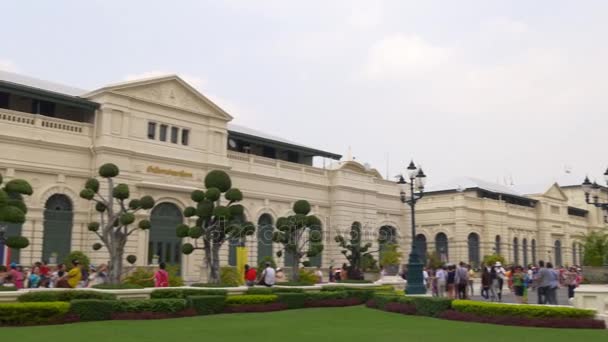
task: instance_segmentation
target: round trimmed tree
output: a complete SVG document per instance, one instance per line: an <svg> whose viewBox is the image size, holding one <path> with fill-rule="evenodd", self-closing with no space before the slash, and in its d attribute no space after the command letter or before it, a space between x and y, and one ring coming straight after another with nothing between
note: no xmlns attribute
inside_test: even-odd
<svg viewBox="0 0 608 342"><path fill-rule="evenodd" d="M364 260L368 262L374 262L372 254L369 251L372 245L371 243L362 244L362 238L361 223L357 221L352 223L350 233L350 238L347 242L347 239L341 235L336 236L335 240L342 249L341 253L345 256L349 263L348 274L348 279L363 279L362 268L362 263Z"/></svg>
<svg viewBox="0 0 608 342"><path fill-rule="evenodd" d="M0 173L0 242L9 247L15 249L22 249L29 246L29 240L22 236L4 236L9 224L23 224L26 218L27 208L23 198L24 195L28 196L32 195L33 191L31 186L27 181L20 179L14 179L4 183L2 175Z"/></svg>
<svg viewBox="0 0 608 342"><path fill-rule="evenodd" d="M305 200L299 200L294 203L293 208L294 215L277 219L274 233L273 234L273 241L280 244L284 247L275 253L280 258L284 253L291 259L293 267L292 280L299 281L299 269L300 265L305 266L311 262L305 258L311 258L321 254L324 247L322 241L322 223L315 215L309 215L311 210L311 206L309 202Z"/></svg>
<svg viewBox="0 0 608 342"><path fill-rule="evenodd" d="M183 238L190 237L194 243L185 243L182 247L182 253L188 255L199 249L204 251L204 261L208 271L208 283L220 283L220 273L219 253L222 246L226 241L236 239L243 242L246 237L255 233L255 225L247 221L244 214L244 207L239 203L243 198L242 192L238 189L232 187L231 179L226 172L219 170L213 170L208 173L204 180L205 190L194 190L191 194L191 198L194 204L184 209L183 216L195 219L195 223L192 227L182 223L176 227L176 236Z"/></svg>
<svg viewBox="0 0 608 342"><path fill-rule="evenodd" d="M99 220L88 223L88 230L98 236L101 242L93 244L92 249L97 251L105 246L111 259L108 265L109 283L114 284L119 284L123 273L125 247L129 236L136 231L149 229L151 225L148 219L141 220L136 224L136 213L149 210L155 206L155 200L149 196L144 196L138 199L130 199L130 191L127 184L115 184L115 179L121 171L115 164L103 164L98 171L98 175L107 182L107 187L101 188L100 181L96 178L91 178L86 181L83 189L80 193L80 197L95 203L95 209L98 214ZM136 262L134 256L128 256L127 261L131 263Z"/></svg>

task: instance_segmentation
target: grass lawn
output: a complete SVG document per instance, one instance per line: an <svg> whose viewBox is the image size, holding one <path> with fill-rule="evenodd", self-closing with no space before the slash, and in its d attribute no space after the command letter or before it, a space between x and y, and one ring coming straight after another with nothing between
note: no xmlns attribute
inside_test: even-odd
<svg viewBox="0 0 608 342"><path fill-rule="evenodd" d="M608 332L601 330L577 330L526 328L448 321L422 317L400 315L361 307L290 310L270 313L226 314L188 318L144 321L112 321L20 328L2 328L0 331L4 337L12 336L20 342L59 341L63 342L82 341L88 342L167 341L173 342L194 340L266 342L271 341L328 341L332 342L349 341L366 341L370 342L399 341L445 342L453 340L493 342L534 341L568 342L577 341L608 341Z"/></svg>

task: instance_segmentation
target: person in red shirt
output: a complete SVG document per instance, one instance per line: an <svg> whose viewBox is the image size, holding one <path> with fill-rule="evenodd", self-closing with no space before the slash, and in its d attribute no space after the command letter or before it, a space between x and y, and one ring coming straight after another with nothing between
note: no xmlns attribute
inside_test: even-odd
<svg viewBox="0 0 608 342"><path fill-rule="evenodd" d="M245 265L245 277L246 285L250 287L254 286L257 277L257 273L255 268L251 268L249 265Z"/></svg>
<svg viewBox="0 0 608 342"><path fill-rule="evenodd" d="M168 287L169 285L169 277L168 272L164 269L166 268L166 264L162 261L159 265L159 270L156 271L154 275L154 279L155 287Z"/></svg>

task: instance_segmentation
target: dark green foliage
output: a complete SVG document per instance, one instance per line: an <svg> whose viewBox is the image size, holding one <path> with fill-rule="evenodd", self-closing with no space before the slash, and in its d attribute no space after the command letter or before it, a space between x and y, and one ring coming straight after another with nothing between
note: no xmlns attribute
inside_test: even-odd
<svg viewBox="0 0 608 342"><path fill-rule="evenodd" d="M140 202L141 208L146 210L150 209L154 207L155 203L154 199L150 196L144 196L140 198Z"/></svg>
<svg viewBox="0 0 608 342"><path fill-rule="evenodd" d="M25 213L16 206L10 206L6 205L4 206L0 206L0 222L15 223L19 224L25 222Z"/></svg>
<svg viewBox="0 0 608 342"><path fill-rule="evenodd" d="M94 232L98 231L100 227L100 223L98 222L90 222L87 226L88 230Z"/></svg>
<svg viewBox="0 0 608 342"><path fill-rule="evenodd" d="M30 184L26 181L22 179L15 179L6 183L5 186L4 190L8 193L15 193L19 194L28 195L28 196L33 194L33 190Z"/></svg>
<svg viewBox="0 0 608 342"><path fill-rule="evenodd" d="M250 289L249 287L245 293L248 295L263 295L274 294L273 288L269 287L251 287Z"/></svg>
<svg viewBox="0 0 608 342"><path fill-rule="evenodd" d="M595 317L595 310L580 309L569 307L541 306L535 305L516 305L497 303L490 303L459 300L454 300L451 306L455 311L470 313L482 316L514 316L532 318L538 317L549 318L591 318Z"/></svg>
<svg viewBox="0 0 608 342"><path fill-rule="evenodd" d="M198 315L206 315L220 313L222 312L225 306L226 296L220 295L199 295L195 296L190 296L187 298L190 306L194 308Z"/></svg>
<svg viewBox="0 0 608 342"><path fill-rule="evenodd" d="M371 243L362 244L362 239L361 223L357 221L352 223L350 233L350 238L348 242L345 237L340 235L335 237L335 240L342 249L341 253L345 256L349 263L348 272L348 279L362 280L363 278L362 269L364 258L373 259L372 253L368 252L372 245ZM370 262L370 260L366 260L366 262Z"/></svg>
<svg viewBox="0 0 608 342"><path fill-rule="evenodd" d="M588 234L583 237L583 266L594 266L596 267L605 265L608 261L608 233L604 233L600 231L596 231Z"/></svg>
<svg viewBox="0 0 608 342"><path fill-rule="evenodd" d="M212 213L213 215L214 203L209 200L205 200L198 203L196 213L199 217L200 217L206 218L211 217Z"/></svg>
<svg viewBox="0 0 608 342"><path fill-rule="evenodd" d="M415 305L417 314L427 316L433 317L437 317L443 312L449 310L452 306L452 300L447 298L427 297L412 297L412 301Z"/></svg>
<svg viewBox="0 0 608 342"><path fill-rule="evenodd" d="M12 286L0 286L0 292L8 292L17 291L18 289L16 287Z"/></svg>
<svg viewBox="0 0 608 342"><path fill-rule="evenodd" d="M115 186L112 193L113 197L122 200L129 198L130 194L129 188L127 184L122 183Z"/></svg>
<svg viewBox="0 0 608 342"><path fill-rule="evenodd" d="M139 221L138 226L140 229L145 230L150 229L151 227L151 222L148 220L144 220L146 219Z"/></svg>
<svg viewBox="0 0 608 342"><path fill-rule="evenodd" d="M9 206L15 207L22 211L26 215L28 210L27 207L23 201L23 199L8 199L7 204Z"/></svg>
<svg viewBox="0 0 608 342"><path fill-rule="evenodd" d="M243 199L243 195L241 191L239 189L235 188L232 188L227 191L226 192L224 196L225 196L226 200L231 201L240 201Z"/></svg>
<svg viewBox="0 0 608 342"><path fill-rule="evenodd" d="M111 319L111 315L114 309L114 300L83 299L77 299L70 302L70 312L77 315L81 321L96 321L107 320Z"/></svg>
<svg viewBox="0 0 608 342"><path fill-rule="evenodd" d="M89 268L90 260L88 256L84 253L81 251L73 251L68 254L69 255L65 258L63 263L70 269L72 268L72 261L74 260L78 260L80 264L84 269L88 269Z"/></svg>
<svg viewBox="0 0 608 342"><path fill-rule="evenodd" d="M95 206L96 211L101 213L105 212L107 208L105 204L98 202Z"/></svg>
<svg viewBox="0 0 608 342"><path fill-rule="evenodd" d="M277 302L278 296L273 294L274 295L233 295L226 297L226 305L237 305L258 304L265 304Z"/></svg>
<svg viewBox="0 0 608 342"><path fill-rule="evenodd" d="M261 273L266 267L266 263L270 263L270 266L275 269L277 268L277 265L273 257L271 256L265 256L265 257L261 259L258 263L258 269L257 267L258 273Z"/></svg>
<svg viewBox="0 0 608 342"><path fill-rule="evenodd" d="M244 213L244 208L243 206L239 204L235 204L228 207L229 209L229 213L230 217L236 218L237 217L242 217L242 216Z"/></svg>
<svg viewBox="0 0 608 342"><path fill-rule="evenodd" d="M99 175L104 178L112 178L118 176L119 173L119 169L116 165L111 163L109 163L102 165L99 169Z"/></svg>
<svg viewBox="0 0 608 342"><path fill-rule="evenodd" d="M307 299L307 294L301 293L278 293L277 296L278 296L277 301L281 303L285 303L289 309L303 308L305 303Z"/></svg>
<svg viewBox="0 0 608 342"><path fill-rule="evenodd" d="M82 190L81 190L80 194L79 194L81 198L88 200L94 199L95 193L93 190L86 188Z"/></svg>
<svg viewBox="0 0 608 342"><path fill-rule="evenodd" d="M85 188L88 189L92 190L95 194L96 193L99 191L100 184L98 180L94 178L89 178L85 183Z"/></svg>
<svg viewBox="0 0 608 342"><path fill-rule="evenodd" d="M98 284L93 286L93 288L98 289L116 290L119 289L141 289L145 287L138 285L134 284L122 283L120 284Z"/></svg>
<svg viewBox="0 0 608 342"><path fill-rule="evenodd" d="M35 324L46 324L60 322L60 321L70 309L70 304L63 302L51 302L47 303L0 303L0 326L11 325L19 326ZM4 339L8 339L5 334Z"/></svg>
<svg viewBox="0 0 608 342"><path fill-rule="evenodd" d="M75 299L88 299L111 300L116 299L115 295L111 294L94 291L66 290L68 291L47 291L41 290L23 294L18 297L18 302L55 302L59 301L64 302L68 302Z"/></svg>
<svg viewBox="0 0 608 342"><path fill-rule="evenodd" d="M224 206L216 206L213 211L213 215L219 218L228 219L230 215L230 212L228 208Z"/></svg>
<svg viewBox="0 0 608 342"><path fill-rule="evenodd" d="M222 296L226 296L228 291L221 289L159 289L155 290L151 293L151 299L163 299L170 298L185 299L190 296L203 296L207 295Z"/></svg>
<svg viewBox="0 0 608 342"><path fill-rule="evenodd" d="M289 293L304 293L304 289L299 288L279 287L275 287L255 287L249 288L246 292L246 294L268 294Z"/></svg>
<svg viewBox="0 0 608 342"><path fill-rule="evenodd" d="M225 284L233 285L235 286L239 285L243 283L243 276L239 274L236 268L237 267L233 267L228 266L224 267L220 267L220 283Z"/></svg>
<svg viewBox="0 0 608 342"><path fill-rule="evenodd" d="M0 206L6 205L8 203L9 197L7 193L2 189L0 189Z"/></svg>
<svg viewBox="0 0 608 342"><path fill-rule="evenodd" d="M137 261L137 257L134 255L128 255L126 259L128 263L132 264L133 265Z"/></svg>
<svg viewBox="0 0 608 342"><path fill-rule="evenodd" d="M171 313L175 313L186 309L187 305L187 299L177 299L169 298L167 299L134 300L120 300L112 302L113 310L115 312L150 312Z"/></svg>
<svg viewBox="0 0 608 342"><path fill-rule="evenodd" d="M201 190L194 190L191 194L191 198L193 201L198 203L199 202L203 201L205 198L205 192Z"/></svg>
<svg viewBox="0 0 608 342"><path fill-rule="evenodd" d="M135 210L141 207L141 201L138 199L132 199L129 203L128 205L129 209L134 210Z"/></svg>
<svg viewBox="0 0 608 342"><path fill-rule="evenodd" d="M221 191L217 188L208 188L206 193L205 196L207 200L214 202L220 199L221 195Z"/></svg>
<svg viewBox="0 0 608 342"><path fill-rule="evenodd" d="M177 237L183 238L188 236L190 228L185 224L181 224L176 227L176 233Z"/></svg>
<svg viewBox="0 0 608 342"><path fill-rule="evenodd" d="M229 176L226 172L219 170L213 170L208 173L205 178L204 183L207 189L213 188L217 188L221 192L225 192L229 190L232 186L231 180Z"/></svg>
<svg viewBox="0 0 608 342"><path fill-rule="evenodd" d="M192 226L194 227L189 228L188 235L190 238L196 239L201 237L203 233L203 229L202 228L197 226Z"/></svg>
<svg viewBox="0 0 608 342"><path fill-rule="evenodd" d="M295 202L293 206L293 210L295 214L306 215L311 212L311 206L309 202L305 200L299 200Z"/></svg>
<svg viewBox="0 0 608 342"><path fill-rule="evenodd" d="M191 254L194 250L194 246L193 245L189 243L184 243L186 244L183 244L181 249L183 254L187 255Z"/></svg>
<svg viewBox="0 0 608 342"><path fill-rule="evenodd" d="M212 283L194 283L189 286L193 287L210 288L217 288L232 287L236 287L240 285L229 284L225 284L219 283L220 284Z"/></svg>
<svg viewBox="0 0 608 342"><path fill-rule="evenodd" d="M196 215L197 213L197 212L196 208L192 207L188 207L184 209L184 216L187 217L191 217Z"/></svg>
<svg viewBox="0 0 608 342"><path fill-rule="evenodd" d="M8 247L16 249L21 249L25 248L29 246L29 240L26 238L22 236L9 236L11 237L7 237L5 243Z"/></svg>
<svg viewBox="0 0 608 342"><path fill-rule="evenodd" d="M130 213L123 213L120 217L120 222L121 224L126 226L132 224L135 220L135 218L134 214Z"/></svg>
<svg viewBox="0 0 608 342"><path fill-rule="evenodd" d="M96 251L101 249L104 246L100 243L95 243L92 245L92 249Z"/></svg>

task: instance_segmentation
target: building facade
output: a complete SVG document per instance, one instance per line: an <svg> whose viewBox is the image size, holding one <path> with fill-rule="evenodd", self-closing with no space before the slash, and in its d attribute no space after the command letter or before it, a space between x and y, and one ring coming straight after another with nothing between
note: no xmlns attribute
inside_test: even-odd
<svg viewBox="0 0 608 342"><path fill-rule="evenodd" d="M342 255L333 242L334 235L346 233L355 219L364 224L365 239L375 244L379 227L392 226L401 245L407 245L401 233L407 226L406 210L399 200L398 189L394 183L385 180L375 171L353 161L337 162L330 168L312 167L312 159L315 155L339 160L339 155L307 147L229 123L232 117L177 76L160 77L118 84L88 92L9 73L0 73L0 169L6 179L21 178L28 180L34 188L34 195L27 199L28 211L26 224L9 227L9 234L21 234L30 240L31 246L13 255L14 260L26 265L41 260L60 261L72 250L84 251L96 264L108 262L105 250L93 251L92 246L98 238L87 230L87 223L97 219L95 209L78 195L88 177L95 176L100 165L113 162L121 169L117 182L129 184L133 199L150 194L158 203L150 212L151 230L137 232L130 237L125 254L137 255L137 265L148 265L155 256L168 263L180 265L185 281L199 281L205 273L201 268L203 258L201 250L184 257L180 251L181 244L187 241L176 237L175 226L186 221L181 211L191 204L190 191L203 187L203 179L210 170L219 169L228 172L235 186L243 191L245 212L248 220L258 223L257 235L248 239L249 262L254 264L264 256L273 256L278 248L271 243L269 231L278 217L290 214L295 200L306 199L323 223L325 246L322 256L310 261L315 265L326 267L343 263ZM235 244L226 243L222 254L222 265L236 264ZM283 258L275 258L280 266Z"/></svg>

